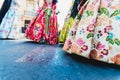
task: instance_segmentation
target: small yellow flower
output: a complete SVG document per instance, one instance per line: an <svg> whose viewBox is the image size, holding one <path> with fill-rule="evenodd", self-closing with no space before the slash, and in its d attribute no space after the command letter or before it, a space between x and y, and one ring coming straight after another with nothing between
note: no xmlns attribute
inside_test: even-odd
<svg viewBox="0 0 120 80"><path fill-rule="evenodd" d="M36 26L37 27L41 27L39 23L36 23L35 27Z"/></svg>

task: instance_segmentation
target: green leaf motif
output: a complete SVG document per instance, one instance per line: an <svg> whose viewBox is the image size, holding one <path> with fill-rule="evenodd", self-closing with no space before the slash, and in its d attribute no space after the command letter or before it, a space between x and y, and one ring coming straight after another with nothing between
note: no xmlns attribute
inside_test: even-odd
<svg viewBox="0 0 120 80"><path fill-rule="evenodd" d="M111 16L110 17L116 16L120 14L120 10L115 10Z"/></svg>
<svg viewBox="0 0 120 80"><path fill-rule="evenodd" d="M109 41L109 37L108 38L107 36L106 41Z"/></svg>
<svg viewBox="0 0 120 80"><path fill-rule="evenodd" d="M107 37L106 40L108 42L113 45L114 45L114 40L110 39L112 38Z"/></svg>
<svg viewBox="0 0 120 80"><path fill-rule="evenodd" d="M94 14L94 12L92 11L87 11L89 10L86 11L87 17L95 15Z"/></svg>
<svg viewBox="0 0 120 80"><path fill-rule="evenodd" d="M90 13L92 17L94 14L94 12L92 11Z"/></svg>
<svg viewBox="0 0 120 80"><path fill-rule="evenodd" d="M109 39L109 43L113 45L114 45L114 41L111 39Z"/></svg>
<svg viewBox="0 0 120 80"><path fill-rule="evenodd" d="M89 33L87 36L87 38L89 38L93 37L94 34L93 33Z"/></svg>
<svg viewBox="0 0 120 80"><path fill-rule="evenodd" d="M120 40L119 39L115 39L114 41L116 45L120 46Z"/></svg>
<svg viewBox="0 0 120 80"><path fill-rule="evenodd" d="M100 8L100 15L104 14L108 16L109 16L109 11L105 8Z"/></svg>

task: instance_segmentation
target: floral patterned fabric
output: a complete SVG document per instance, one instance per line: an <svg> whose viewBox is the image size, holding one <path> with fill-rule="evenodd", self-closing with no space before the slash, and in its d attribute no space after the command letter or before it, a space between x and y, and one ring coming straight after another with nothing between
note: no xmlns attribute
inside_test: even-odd
<svg viewBox="0 0 120 80"><path fill-rule="evenodd" d="M2 21L0 27L0 38L9 38L16 39L20 38L21 28L20 30L21 24L21 20L20 22L21 18L21 14L19 12L19 4L18 0L12 0L12 2L10 8L6 14L5 15L5 16Z"/></svg>
<svg viewBox="0 0 120 80"><path fill-rule="evenodd" d="M30 39L36 42L42 43L57 44L58 44L58 25L56 11L56 4L53 3L51 6L49 6L46 4L45 4L40 8L38 12L38 16L36 16L36 18L31 21L26 30L26 35L25 33L26 38Z"/></svg>
<svg viewBox="0 0 120 80"><path fill-rule="evenodd" d="M91 59L94 59L110 63L119 64L120 64L120 36L118 32L120 31L120 0L88 0L83 7L85 8L80 10L84 13L82 13L81 18L78 23L77 22L74 23L75 24L77 23L77 25L73 25L72 29L70 30L69 35L64 45L63 49L68 52L70 53L74 53Z"/></svg>

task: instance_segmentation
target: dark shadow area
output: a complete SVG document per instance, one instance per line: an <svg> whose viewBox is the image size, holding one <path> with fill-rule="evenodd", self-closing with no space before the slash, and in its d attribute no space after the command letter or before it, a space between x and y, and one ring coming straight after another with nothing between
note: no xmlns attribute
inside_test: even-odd
<svg viewBox="0 0 120 80"><path fill-rule="evenodd" d="M8 38L0 38L0 40L14 40L16 39Z"/></svg>
<svg viewBox="0 0 120 80"><path fill-rule="evenodd" d="M22 42L25 43L36 44L42 44L37 42L31 41L24 41L26 42Z"/></svg>
<svg viewBox="0 0 120 80"><path fill-rule="evenodd" d="M62 48L63 48L64 44L65 43L59 43L59 45L58 46Z"/></svg>
<svg viewBox="0 0 120 80"><path fill-rule="evenodd" d="M41 45L50 46L59 47L59 44L52 45L45 43L41 43L33 41L26 41L22 43L33 44Z"/></svg>
<svg viewBox="0 0 120 80"><path fill-rule="evenodd" d="M115 64L111 64L104 62L91 59L86 58L75 54L69 54L67 53L64 55L69 56L75 61L81 64L81 63L84 64L82 63L86 64L91 65L102 68L112 68L120 70L120 66Z"/></svg>

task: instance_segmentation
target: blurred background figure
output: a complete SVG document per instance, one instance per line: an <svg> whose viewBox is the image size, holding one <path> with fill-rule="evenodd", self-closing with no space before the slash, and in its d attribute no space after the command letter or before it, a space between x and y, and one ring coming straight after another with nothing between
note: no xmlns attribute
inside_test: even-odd
<svg viewBox="0 0 120 80"><path fill-rule="evenodd" d="M0 38L5 39L9 39L7 38L14 39L19 39L20 38L21 28L20 29L21 23L21 19L23 12L24 9L22 5L24 4L21 5L21 2L18 0L12 0L12 2L10 0L6 0L4 0L8 2L5 2L5 5L6 4L11 2L10 8L9 9L3 18L0 26ZM1 10L1 15L2 13L3 12L4 14L4 11L2 11ZM21 1L24 2L24 0ZM4 8L4 3L3 5Z"/></svg>
<svg viewBox="0 0 120 80"><path fill-rule="evenodd" d="M38 8L40 9L37 11L37 13L36 18L31 21L26 30L25 36L27 36L25 37L36 42L41 43L56 44L58 44L58 24L56 10L57 5L56 7L57 0L44 0L43 6Z"/></svg>
<svg viewBox="0 0 120 80"><path fill-rule="evenodd" d="M20 16L21 18L19 20L20 23L18 27L18 30L20 30L19 33L19 38L25 39L24 34L27 27L31 20L36 17L37 14L36 13L37 9L38 11L40 6L41 8L42 4L43 6L44 0L20 0L18 1L20 6L18 6L19 8L20 9L16 11L22 16ZM66 0L62 0L61 2L61 0L55 5L57 5L56 12L61 12L57 15L58 21L58 26L57 24L59 32L60 32L61 28L62 28L64 23L64 19L66 16L68 12L70 5L72 1L73 0L68 0L67 3L66 2ZM0 4L1 8L0 13L0 21L2 22L0 30L0 34L1 36L0 38L4 38L6 39L9 37L2 37L6 31L3 31L3 26L4 28L4 29L8 28L2 25L3 23L5 24L9 24L7 23L6 23L7 21L5 23L5 15L9 14L7 12L11 4L12 0L0 0ZM6 6L7 7L2 7L2 6ZM12 38L15 39L19 39L17 38ZM65 6L64 3L66 3L66 4ZM14 24L13 22L11 25ZM7 32L6 36L8 34ZM10 16L9 18L11 18Z"/></svg>

